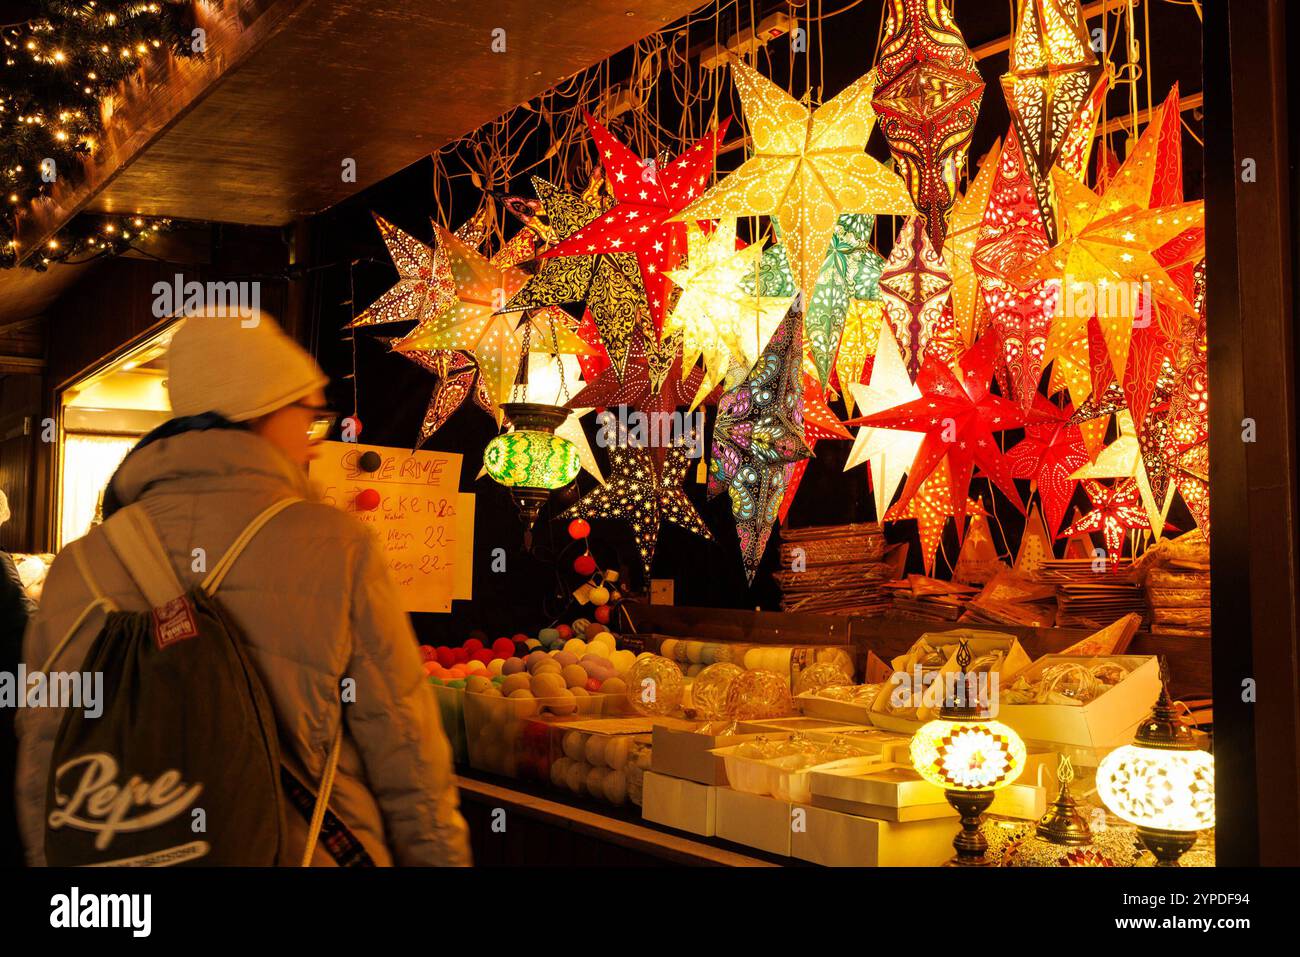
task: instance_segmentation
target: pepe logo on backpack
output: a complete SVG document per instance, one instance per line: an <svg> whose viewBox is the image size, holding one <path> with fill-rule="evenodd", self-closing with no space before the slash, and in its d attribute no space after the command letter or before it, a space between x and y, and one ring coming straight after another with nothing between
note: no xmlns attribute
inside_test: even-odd
<svg viewBox="0 0 1300 957"><path fill-rule="evenodd" d="M285 807L292 807L308 821L308 838L300 863L309 864L318 841L341 863L366 863L365 851L340 861L341 850L353 836L327 808L343 730L339 725L318 791L314 795L282 765L274 716L266 690L245 649L244 637L215 594L234 561L266 522L298 499L284 499L261 512L241 533L198 587L184 589L142 505L137 503L119 510L102 525L103 537L147 603L149 611L124 611L98 586L84 553L91 536L68 547L95 600L51 654L46 672L95 606L109 610L104 625L89 647L83 669L102 674L108 698L98 719L68 709L54 741L46 794L45 852L49 865L160 866L178 864L262 866L289 863L285 846Z"/></svg>

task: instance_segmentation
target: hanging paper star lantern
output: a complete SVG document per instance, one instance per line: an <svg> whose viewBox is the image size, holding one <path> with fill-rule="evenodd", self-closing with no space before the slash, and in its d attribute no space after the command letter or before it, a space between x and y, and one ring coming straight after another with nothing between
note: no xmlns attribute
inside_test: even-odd
<svg viewBox="0 0 1300 957"><path fill-rule="evenodd" d="M435 375L435 387L426 409L414 447L419 450L436 431L442 427L468 396L473 395L477 405L490 415L495 415L496 411L478 378L478 370L470 354L454 350L425 350L417 349L399 350L395 347L400 340L387 340L390 348Z"/></svg>
<svg viewBox="0 0 1300 957"><path fill-rule="evenodd" d="M446 255L440 248L432 248L418 241L376 213L372 213L399 277L399 281L349 324L349 328L414 320L422 323L437 314L454 297L454 285ZM485 234L486 216L480 214L465 223L455 233L468 247L475 248L481 244Z"/></svg>
<svg viewBox="0 0 1300 957"><path fill-rule="evenodd" d="M817 278L814 292L806 304L804 315L805 336L817 379L824 385L827 381L843 331L851 297L865 298L876 294L885 261L870 246L874 217L861 214L845 214L838 218L831 240L830 247ZM766 296L794 297L800 289L783 245L774 245L763 253L761 265L756 282L752 275L745 278L745 290L751 292L757 290Z"/></svg>
<svg viewBox="0 0 1300 957"><path fill-rule="evenodd" d="M1014 564L1014 570L1031 576L1045 561L1054 559L1053 539L1052 535L1044 521L1041 511L1036 502L1030 509Z"/></svg>
<svg viewBox="0 0 1300 957"><path fill-rule="evenodd" d="M948 459L952 489L951 514L959 515L976 465L1023 512L1024 508L1012 478L1010 467L992 433L1024 425L1025 415L1017 405L989 392L995 359L993 341L985 336L960 358L957 373L932 355L925 360L916 382L922 398L860 419L866 425L926 433L911 467L900 502L908 502L942 459Z"/></svg>
<svg viewBox="0 0 1300 957"><path fill-rule="evenodd" d="M679 219L721 219L752 215L766 215L775 219L797 288L811 301L838 219L844 213L908 214L914 211L900 178L864 152L874 121L871 99L874 81L872 74L865 75L815 110L810 110L751 67L735 59L731 72L741 99L752 142L751 157L678 215Z"/></svg>
<svg viewBox="0 0 1300 957"><path fill-rule="evenodd" d="M640 266L642 282L657 335L662 328L671 289L665 271L677 268L686 252L686 224L673 218L686 206L700 196L712 172L718 144L724 136L730 120L724 120L713 133L705 136L680 156L660 170L653 161L643 161L588 113L586 119L617 205L543 254L541 258L606 253L635 253Z"/></svg>
<svg viewBox="0 0 1300 957"><path fill-rule="evenodd" d="M921 393L908 375L892 331L887 323L881 323L869 383L850 386L849 391L856 401L861 418L848 421L847 425L860 425L845 465L845 471L864 462L869 462L877 517L881 518L915 458L924 437L923 433L861 425L863 418L904 405L921 397Z"/></svg>
<svg viewBox="0 0 1300 957"><path fill-rule="evenodd" d="M1176 374L1164 427L1159 434L1160 451L1170 466L1174 483L1199 528L1208 540L1210 532L1208 469L1209 460L1208 383L1207 352L1204 309L1205 265L1203 260L1194 271L1194 305L1198 313L1198 320L1188 323L1179 339L1174 362Z"/></svg>
<svg viewBox="0 0 1300 957"><path fill-rule="evenodd" d="M1148 516L1148 525L1159 539L1173 498L1168 491L1157 500L1129 410L1123 409L1115 413L1119 434L1116 440L1104 448L1094 463L1083 465L1072 474L1075 479L1115 478L1131 480L1138 491L1139 501ZM1160 481L1168 490L1168 474L1163 474Z"/></svg>
<svg viewBox="0 0 1300 957"><path fill-rule="evenodd" d="M1017 26L1009 52L1009 72L1000 79L1011 118L1028 161L1028 177L1032 179L1031 192L1046 197L1051 171L1067 145L1076 119L1088 103L1104 71L1092 49L1091 39L1079 0L1019 0ZM1040 206L1044 220L1054 218L1051 205Z"/></svg>
<svg viewBox="0 0 1300 957"><path fill-rule="evenodd" d="M853 298L850 302L845 318L845 324L835 362L835 376L834 383L844 398L848 412L852 416L856 397L851 387L860 384L868 373L868 364L875 354L884 318L884 306L882 301Z"/></svg>
<svg viewBox="0 0 1300 957"><path fill-rule="evenodd" d="M652 334L644 320L632 341L625 373L622 380L611 366L589 383L568 403L571 408L610 408L625 406L647 413L671 413L693 401L705 374L698 366L683 376L680 333L667 336L660 342L651 341Z"/></svg>
<svg viewBox="0 0 1300 957"><path fill-rule="evenodd" d="M1085 479L1082 484L1094 510L1070 525L1059 537L1100 532L1104 537L1106 556L1112 562L1118 562L1122 554L1125 532L1131 529L1151 529L1146 512L1141 503L1141 495L1136 481L1132 479L1120 480L1110 487L1092 479Z"/></svg>
<svg viewBox="0 0 1300 957"><path fill-rule="evenodd" d="M783 320L749 374L738 387L719 398L708 484L710 498L725 489L729 494L748 580L752 581L764 551L796 462L811 455L804 438L802 379L802 324L798 314L790 311Z"/></svg>
<svg viewBox="0 0 1300 957"><path fill-rule="evenodd" d="M943 248L943 260L950 276L953 316L962 348L968 348L983 331L978 321L982 305L979 280L973 259L993 189L1002 149L1001 140L997 140L981 163L978 174L965 193L953 207Z"/></svg>
<svg viewBox="0 0 1300 957"><path fill-rule="evenodd" d="M927 233L935 248L943 248L947 225L946 217L955 200L958 180L973 132L985 86L974 59L944 0L891 0L876 71L879 80L872 101L895 160L900 164L915 205L925 220Z"/></svg>
<svg viewBox="0 0 1300 957"><path fill-rule="evenodd" d="M692 408L723 380L733 363L739 363L748 371L789 308L795 292L773 294L764 287L761 297L752 293L763 250L757 243L737 250L735 219L720 220L710 234L692 223L688 227L688 255L686 267L666 273L683 290L665 328L682 334L684 374L703 357L705 373L692 404ZM749 278L748 292L743 280Z"/></svg>
<svg viewBox="0 0 1300 957"><path fill-rule="evenodd" d="M622 369L639 312L647 305L636 255L629 253L598 253L593 255L571 255L540 260L540 268L504 306L506 312L572 303L583 303L591 315L606 353L616 368ZM554 244L562 242L609 210L613 201L596 193L579 196L566 193L545 180L535 176L531 182L540 202L542 219Z"/></svg>
<svg viewBox="0 0 1300 957"><path fill-rule="evenodd" d="M491 261L465 245L442 227L437 227L437 240L446 251L455 285L454 299L435 317L422 324L415 332L394 345L398 350L455 349L472 353L478 365L483 385L495 408L510 398L525 348L524 330L529 328L533 346L539 350L581 354L592 349L573 332L571 318L559 307L545 307L522 319L519 314L498 314L497 310L526 282L528 275L514 264L518 257L528 258L532 233L527 233L528 240L513 239Z"/></svg>
<svg viewBox="0 0 1300 957"><path fill-rule="evenodd" d="M822 439L849 439L853 436L826 403L824 391L815 376L804 373L803 378L803 422L805 430L805 442L811 454L814 450L817 442ZM779 510L778 519L784 525L811 458L805 458L794 463Z"/></svg>
<svg viewBox="0 0 1300 957"><path fill-rule="evenodd" d="M1063 410L1039 394L1034 399L1034 407L1039 414L1039 422L1025 424L1025 438L1006 452L1014 478L1033 480L1044 507L1048 529L1054 534L1060 528L1065 512L1078 484L1073 473L1090 461L1078 426L1072 423L1073 408L1067 405Z"/></svg>
<svg viewBox="0 0 1300 957"><path fill-rule="evenodd" d="M540 350L533 350L528 353L527 385L524 401L535 402L562 408L569 399L571 391L578 386L579 362L574 355L552 355ZM573 409L564 423L555 428L555 435L567 440L576 447L581 467L603 485L605 481L580 420L591 409Z"/></svg>
<svg viewBox="0 0 1300 957"><path fill-rule="evenodd" d="M1149 204L1157 160L1160 134L1158 124L1150 125L1127 160L1099 195L1058 168L1052 173L1060 214L1066 226L1061 243L1023 270L1017 281L1024 284L1045 279L1059 279L1062 285L1060 305L1047 342L1046 357L1053 358L1083 335L1088 320L1097 317L1117 379L1123 380L1134 322L1147 320L1137 310L1143 302L1163 302L1179 312L1191 314L1192 307L1165 268L1178 263L1157 261L1152 251L1190 231L1193 239L1180 245L1182 261L1195 261L1204 245L1204 203L1194 202L1151 208Z"/></svg>
<svg viewBox="0 0 1300 957"><path fill-rule="evenodd" d="M947 464L944 459L919 487L916 494L906 502L901 500L884 513L884 521L890 523L911 519L916 521L926 575L933 577L937 553L942 540L943 531L950 516L961 514L956 520L958 540L963 538L966 517L981 513L980 505L966 498L965 508L957 513L952 510L952 485Z"/></svg>
<svg viewBox="0 0 1300 957"><path fill-rule="evenodd" d="M645 580L649 580L660 527L665 521L712 541L712 534L681 487L690 466L691 452L700 438L693 430L665 451L662 468L657 467L648 450L629 443L626 433L609 449L610 475L606 484L590 492L564 514L563 518L605 518L623 520L630 525L641 561Z"/></svg>
<svg viewBox="0 0 1300 957"><path fill-rule="evenodd" d="M980 291L987 308L988 320L1002 344L1009 397L1028 409L1037 394L1047 339L1058 296L1058 287L1053 281L1041 280L1021 286L1011 278L1045 254L1050 247L1018 135L1013 127L1001 154L973 255Z"/></svg>
<svg viewBox="0 0 1300 957"><path fill-rule="evenodd" d="M879 285L886 316L902 351L909 376L915 379L926 359L933 358L946 364L951 363L962 350L950 300L951 280L942 257L935 252L920 216L912 216L905 222L882 272Z"/></svg>

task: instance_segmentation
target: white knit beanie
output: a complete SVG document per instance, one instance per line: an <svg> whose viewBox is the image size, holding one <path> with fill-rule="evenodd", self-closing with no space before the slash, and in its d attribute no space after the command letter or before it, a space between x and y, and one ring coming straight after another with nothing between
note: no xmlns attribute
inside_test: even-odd
<svg viewBox="0 0 1300 957"><path fill-rule="evenodd" d="M312 357L285 334L265 312L260 314L255 323L237 316L194 316L183 320L168 349L168 390L174 417L216 412L234 422L248 421L276 411L325 386L329 380Z"/></svg>

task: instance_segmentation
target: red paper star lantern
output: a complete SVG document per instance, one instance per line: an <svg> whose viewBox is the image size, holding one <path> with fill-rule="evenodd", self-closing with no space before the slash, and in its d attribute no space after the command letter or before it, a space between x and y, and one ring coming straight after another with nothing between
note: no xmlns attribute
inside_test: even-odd
<svg viewBox="0 0 1300 957"><path fill-rule="evenodd" d="M811 453L819 439L849 439L854 437L828 406L823 388L814 376L805 372L803 376L804 390L803 422L805 431L805 441ZM784 527L790 507L811 459L805 458L794 463L778 515L779 520Z"/></svg>
<svg viewBox="0 0 1300 957"><path fill-rule="evenodd" d="M951 475L951 515L961 515L976 464L1023 513L1024 507L1014 483L1010 466L992 433L1025 425L1026 415L1017 405L989 392L994 366L994 339L983 337L959 359L957 373L936 358L926 358L916 383L923 397L861 419L865 425L926 433L906 481L900 504L906 504L943 459L947 459Z"/></svg>
<svg viewBox="0 0 1300 957"><path fill-rule="evenodd" d="M1080 427L1070 421L1074 411L1072 407L1059 408L1040 394L1034 396L1034 409L1042 416L1042 421L1025 425L1025 438L1006 452L1014 478L1034 480L1043 505L1048 529L1052 535L1060 528L1066 510L1079 482L1070 476L1089 460Z"/></svg>
<svg viewBox="0 0 1300 957"><path fill-rule="evenodd" d="M729 118L661 170L653 161L642 160L588 113L585 117L598 150L608 183L618 201L612 209L539 257L607 253L636 253L656 335L661 332L672 286L664 271L678 267L687 250L687 224L670 219L702 194L713 169L717 147L729 125Z"/></svg>
<svg viewBox="0 0 1300 957"><path fill-rule="evenodd" d="M1125 532L1131 529L1150 529L1136 479L1124 479L1109 487L1096 480L1086 478L1082 484L1094 510L1068 526L1057 538L1069 537L1082 533L1102 532L1109 561L1117 562L1121 556Z"/></svg>

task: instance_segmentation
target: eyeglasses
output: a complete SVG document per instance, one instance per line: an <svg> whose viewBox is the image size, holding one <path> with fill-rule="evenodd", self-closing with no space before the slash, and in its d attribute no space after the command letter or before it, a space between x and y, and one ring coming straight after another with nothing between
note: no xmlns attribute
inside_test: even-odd
<svg viewBox="0 0 1300 957"><path fill-rule="evenodd" d="M309 424L307 430L308 440L314 442L323 441L329 434L339 417L339 413L324 406L316 406L293 402L292 406L313 413L314 417Z"/></svg>

